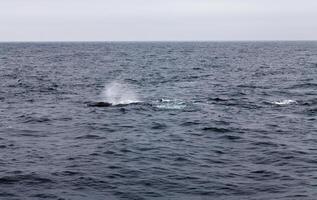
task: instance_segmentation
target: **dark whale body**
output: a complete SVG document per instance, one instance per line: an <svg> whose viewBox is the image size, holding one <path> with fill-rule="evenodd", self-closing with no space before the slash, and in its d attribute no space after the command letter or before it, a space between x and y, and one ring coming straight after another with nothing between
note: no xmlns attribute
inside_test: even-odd
<svg viewBox="0 0 317 200"><path fill-rule="evenodd" d="M130 105L139 105L137 104L146 105L150 105L152 104L145 103L135 102L127 104L114 104L107 102L101 102L97 101L99 102L84 102L86 103L88 107L113 107L111 106L118 107L124 107Z"/></svg>
<svg viewBox="0 0 317 200"><path fill-rule="evenodd" d="M90 107L108 107L112 106L112 104L108 102L94 102L86 104Z"/></svg>

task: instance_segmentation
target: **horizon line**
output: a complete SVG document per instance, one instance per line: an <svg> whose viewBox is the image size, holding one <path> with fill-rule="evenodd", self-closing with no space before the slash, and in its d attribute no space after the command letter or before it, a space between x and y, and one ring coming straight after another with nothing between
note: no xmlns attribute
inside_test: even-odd
<svg viewBox="0 0 317 200"><path fill-rule="evenodd" d="M264 39L260 40L33 40L19 40L1 41L0 39L0 43L116 43L114 42L123 43L129 43L127 42L135 43L139 42L143 43L150 42L148 43L159 42L187 42L316 42L317 40L317 39L310 40L304 39L291 40L281 39L277 39L271 40L267 39Z"/></svg>

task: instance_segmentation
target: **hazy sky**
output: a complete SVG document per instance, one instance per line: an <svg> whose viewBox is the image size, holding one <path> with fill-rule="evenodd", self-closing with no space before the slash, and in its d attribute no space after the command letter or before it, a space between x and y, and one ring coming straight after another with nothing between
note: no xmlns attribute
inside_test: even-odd
<svg viewBox="0 0 317 200"><path fill-rule="evenodd" d="M317 40L317 0L0 0L0 41L112 41L161 40Z"/></svg>

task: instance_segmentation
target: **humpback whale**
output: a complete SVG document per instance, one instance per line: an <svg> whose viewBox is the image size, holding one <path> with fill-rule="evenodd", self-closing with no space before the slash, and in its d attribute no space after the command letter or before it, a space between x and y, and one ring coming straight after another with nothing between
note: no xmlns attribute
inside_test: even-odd
<svg viewBox="0 0 317 200"><path fill-rule="evenodd" d="M126 104L115 104L108 102L96 101L98 102L86 102L86 105L89 107L112 107L110 106L121 107L126 106L134 104L140 104L140 102L134 102ZM145 105L147 104L141 103L144 105Z"/></svg>
<svg viewBox="0 0 317 200"><path fill-rule="evenodd" d="M86 104L90 107L109 107L113 105L114 104L112 104L108 102L94 102Z"/></svg>

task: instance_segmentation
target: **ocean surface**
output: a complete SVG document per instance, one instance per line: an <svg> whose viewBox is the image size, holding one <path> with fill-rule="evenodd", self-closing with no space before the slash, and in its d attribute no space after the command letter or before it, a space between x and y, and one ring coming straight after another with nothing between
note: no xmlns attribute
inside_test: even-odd
<svg viewBox="0 0 317 200"><path fill-rule="evenodd" d="M247 199L262 200L310 200L317 199L317 42L148 42L50 43L0 43L0 200L11 200L56 199L61 200L150 199L227 200ZM100 102L108 102L112 105L107 107L90 106Z"/></svg>

